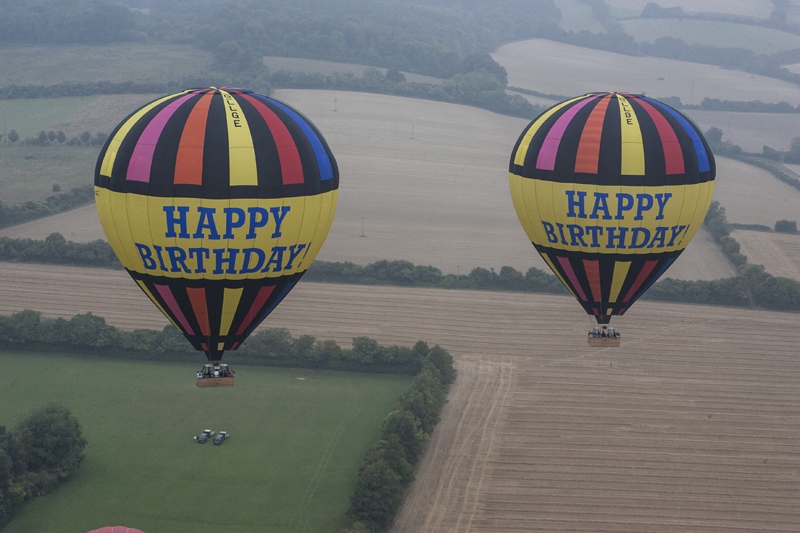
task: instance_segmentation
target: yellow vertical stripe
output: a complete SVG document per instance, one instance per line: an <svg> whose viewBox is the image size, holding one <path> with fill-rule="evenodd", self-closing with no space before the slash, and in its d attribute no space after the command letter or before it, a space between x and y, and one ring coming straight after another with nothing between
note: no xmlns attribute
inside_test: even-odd
<svg viewBox="0 0 800 533"><path fill-rule="evenodd" d="M135 280L140 287L150 299L164 315L179 331L183 331L172 319L169 314L165 311L158 301L148 289L144 283L140 280Z"/></svg>
<svg viewBox="0 0 800 533"><path fill-rule="evenodd" d="M255 153L252 138L248 124L239 104L231 94L225 91L221 91L225 104L229 149L230 186L245 185L258 185L258 180Z"/></svg>
<svg viewBox="0 0 800 533"><path fill-rule="evenodd" d="M576 300L580 300L576 294L571 287L564 279L546 254L540 254L554 273L562 283L570 292Z"/></svg>
<svg viewBox="0 0 800 533"><path fill-rule="evenodd" d="M615 263L612 281L609 303L614 303L618 300L619 294L627 276L631 263L628 261L617 261Z"/></svg>
<svg viewBox="0 0 800 533"><path fill-rule="evenodd" d="M528 149L534 135L546 120L552 116L556 112L562 108L576 101L586 98L586 94L566 101L551 108L538 117L530 128L526 132L515 155L514 162L515 165L523 165L527 154Z"/></svg>
<svg viewBox="0 0 800 533"><path fill-rule="evenodd" d="M233 320L244 288L225 288L224 292L222 314L220 324L220 335L223 336L228 335Z"/></svg>
<svg viewBox="0 0 800 533"><path fill-rule="evenodd" d="M183 93L176 93L164 97L153 102L141 108L128 119L116 133L109 145L101 165L100 175L110 177L117 154L123 140L127 135L133 126L148 112L160 104Z"/></svg>
<svg viewBox="0 0 800 533"><path fill-rule="evenodd" d="M642 137L640 126L635 113L629 102L621 95L617 94L619 105L621 124L621 141L622 145L621 150L621 175L645 175L645 161Z"/></svg>

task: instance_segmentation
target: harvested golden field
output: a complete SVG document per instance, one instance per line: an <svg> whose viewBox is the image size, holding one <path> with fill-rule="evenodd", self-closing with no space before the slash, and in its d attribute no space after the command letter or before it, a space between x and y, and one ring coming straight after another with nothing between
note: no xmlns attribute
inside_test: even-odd
<svg viewBox="0 0 800 533"><path fill-rule="evenodd" d="M796 220L800 213L800 190L780 181L767 171L732 159L717 157L717 173L714 197L726 209L728 222L747 224L760 224L773 227L776 221L782 219Z"/></svg>
<svg viewBox="0 0 800 533"><path fill-rule="evenodd" d="M420 339L441 345L453 353L460 374L392 532L506 532L510 531L573 532L796 532L800 517L800 339L796 314L641 302L617 322L624 335L620 349L589 349L584 338L591 321L570 297L301 283L265 324L348 344L353 336L368 335L384 343L411 344ZM124 328L164 326L166 321L123 271L0 263L0 286L7 312L34 307L50 317L91 311Z"/></svg>
<svg viewBox="0 0 800 533"><path fill-rule="evenodd" d="M800 281L800 235L795 235L770 232L761 232L741 230L736 230L731 234L740 244L742 253L747 256L749 263L764 265L767 272L775 276L787 277Z"/></svg>
<svg viewBox="0 0 800 533"><path fill-rule="evenodd" d="M758 18L768 18L775 5L769 0L659 0L657 4L663 8L680 7L687 13L697 13L701 12L730 14ZM651 0L607 0L607 4L614 10L625 16L639 16L643 9Z"/></svg>
<svg viewBox="0 0 800 533"><path fill-rule="evenodd" d="M800 86L770 78L703 64L648 57L637 57L589 49L542 39L533 39L500 46L491 56L508 71L509 85L530 89L545 93L569 96L598 91L626 91L658 97L679 96L684 103L699 104L705 97L732 100L773 102L786 101L795 106L800 104Z"/></svg>

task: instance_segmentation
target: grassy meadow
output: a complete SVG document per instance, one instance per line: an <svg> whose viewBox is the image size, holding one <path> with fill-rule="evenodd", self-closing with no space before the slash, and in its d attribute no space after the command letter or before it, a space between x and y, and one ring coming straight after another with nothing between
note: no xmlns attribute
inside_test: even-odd
<svg viewBox="0 0 800 533"><path fill-rule="evenodd" d="M658 38L666 36L682 39L688 44L697 44L721 47L736 47L749 49L756 53L771 54L800 47L800 35L797 35L768 28L719 21L668 19L629 19L622 22L624 30L638 42L653 42Z"/></svg>
<svg viewBox="0 0 800 533"><path fill-rule="evenodd" d="M69 97L46 99L24 99L0 100L0 120L4 129L0 130L5 135L14 130L18 133L20 140L35 136L40 131L53 129L54 124L67 118L92 102L97 96L87 96L85 97Z"/></svg>
<svg viewBox="0 0 800 533"><path fill-rule="evenodd" d="M204 528L228 532L298 531L337 532L348 523L344 514L363 454L377 439L381 422L410 381L407 377L240 367L234 388L202 389L195 386L193 366L150 362L108 361L29 353L0 353L0 425L13 426L17 415L52 401L66 405L81 422L88 443L85 460L77 473L50 494L33 501L4 529L4 533L85 532L102 526L122 524L152 533L194 532ZM192 438L206 428L229 431L231 438L221 446L197 445Z"/></svg>
<svg viewBox="0 0 800 533"><path fill-rule="evenodd" d="M99 146L86 146L78 147L68 146L58 147L16 146L0 145L0 201L12 205L32 201L42 201L53 194L53 184L60 184L61 192L65 192L77 186L89 185L93 183L94 166L99 152Z"/></svg>
<svg viewBox="0 0 800 533"><path fill-rule="evenodd" d="M95 82L99 81L122 82L130 81L139 82L164 82L199 73L208 69L211 62L211 54L186 45L175 45L132 43L112 43L102 45L6 46L0 47L0 70L3 74L1 85L46 85L70 82Z"/></svg>

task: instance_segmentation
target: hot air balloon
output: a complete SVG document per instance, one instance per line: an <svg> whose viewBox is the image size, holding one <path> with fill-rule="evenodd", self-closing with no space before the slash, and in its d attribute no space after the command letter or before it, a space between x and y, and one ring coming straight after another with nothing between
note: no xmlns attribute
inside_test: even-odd
<svg viewBox="0 0 800 533"><path fill-rule="evenodd" d="M109 242L125 269L149 298L196 349L205 352L209 361L217 368L225 350L235 350L287 295L313 262L330 229L336 206L339 177L337 164L325 140L309 119L285 103L250 91L214 87L187 90L159 98L139 108L116 127L99 154L95 172L95 197L100 221Z"/></svg>
<svg viewBox="0 0 800 533"><path fill-rule="evenodd" d="M551 269L599 326L589 336L592 345L619 345L619 334L608 333L610 317L623 314L664 273L690 242L702 224L712 198L715 174L715 160L699 128L687 117L670 106L645 96L621 93L591 93L559 103L540 114L522 132L511 155L509 173L511 194L515 210L530 241Z"/></svg>

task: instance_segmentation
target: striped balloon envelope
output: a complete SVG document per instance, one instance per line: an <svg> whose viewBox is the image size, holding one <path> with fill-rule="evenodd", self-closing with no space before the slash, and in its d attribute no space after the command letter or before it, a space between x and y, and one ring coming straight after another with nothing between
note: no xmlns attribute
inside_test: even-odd
<svg viewBox="0 0 800 533"><path fill-rule="evenodd" d="M309 119L283 102L241 89L201 88L164 96L139 108L119 124L100 151L95 172L95 198L101 224L116 256L141 289L198 350L203 350L211 361L219 361L224 350L233 350L270 314L309 268L329 232L335 212L339 179L338 166L325 140Z"/></svg>
<svg viewBox="0 0 800 533"><path fill-rule="evenodd" d="M511 155L509 180L513 204L528 238L553 271L588 313L595 316L599 324L607 324L613 315L622 315L666 270L687 246L702 224L712 198L715 174L714 158L700 130L690 119L670 106L642 95L615 93L591 93L562 102L545 111L530 123L521 134Z"/></svg>

